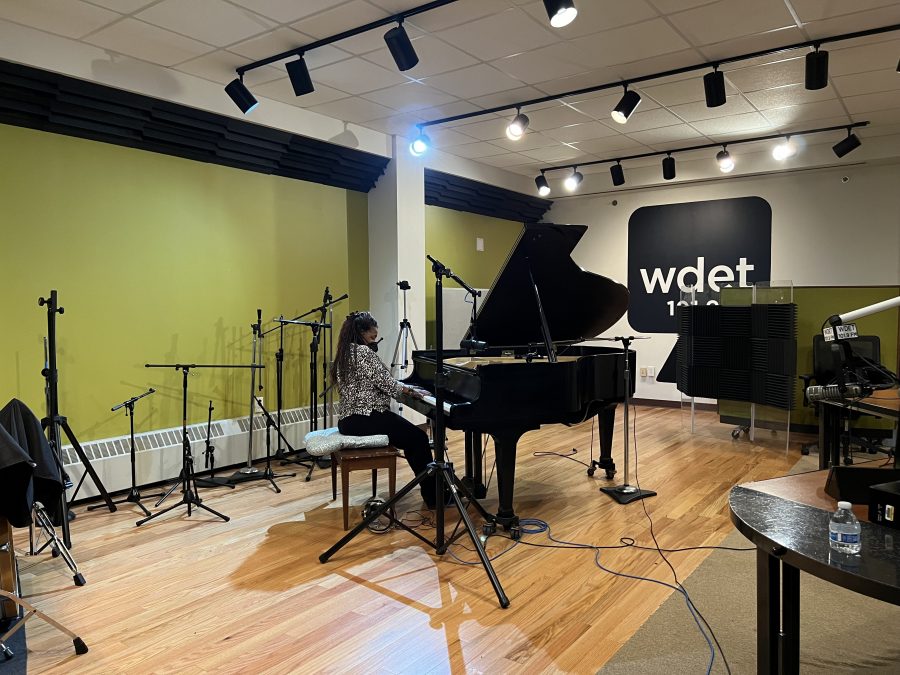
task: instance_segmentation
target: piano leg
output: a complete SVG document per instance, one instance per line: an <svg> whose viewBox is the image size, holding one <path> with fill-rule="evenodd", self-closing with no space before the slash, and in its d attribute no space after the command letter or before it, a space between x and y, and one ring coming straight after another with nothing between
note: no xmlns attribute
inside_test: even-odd
<svg viewBox="0 0 900 675"><path fill-rule="evenodd" d="M465 476L463 479L463 483L476 499L481 499L486 496L487 490L483 482L483 475L482 471L483 463L483 457L482 436L480 432L465 431Z"/></svg>
<svg viewBox="0 0 900 675"><path fill-rule="evenodd" d="M616 404L612 404L602 409L597 416L600 453L597 460L592 460L591 465L587 471L588 475L592 476L597 468L599 468L605 471L607 479L612 479L616 472L616 467L611 455L612 451L613 434L615 419L615 414Z"/></svg>
<svg viewBox="0 0 900 675"><path fill-rule="evenodd" d="M512 507L516 461L517 442L525 430L491 434L494 441L497 470L496 469L499 500L499 507L496 517L496 522L512 533L512 537L517 539L519 534L519 518L514 512Z"/></svg>

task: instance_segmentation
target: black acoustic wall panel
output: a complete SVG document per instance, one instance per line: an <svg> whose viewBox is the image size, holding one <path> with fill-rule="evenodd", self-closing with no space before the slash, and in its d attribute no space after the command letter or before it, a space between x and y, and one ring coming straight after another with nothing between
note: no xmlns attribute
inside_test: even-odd
<svg viewBox="0 0 900 675"><path fill-rule="evenodd" d="M793 406L796 377L796 306L792 304L780 305L755 305L743 307L724 307L716 305L677 307L676 314L678 340L676 345L677 365L677 386L680 391L691 396L752 402L790 410Z"/></svg>
<svg viewBox="0 0 900 675"><path fill-rule="evenodd" d="M513 191L430 169L425 169L425 204L435 206L520 222L538 222L552 205L552 201Z"/></svg>
<svg viewBox="0 0 900 675"><path fill-rule="evenodd" d="M0 61L0 123L73 136L262 173L281 176L368 193L385 170L390 158L161 100L21 65Z"/></svg>

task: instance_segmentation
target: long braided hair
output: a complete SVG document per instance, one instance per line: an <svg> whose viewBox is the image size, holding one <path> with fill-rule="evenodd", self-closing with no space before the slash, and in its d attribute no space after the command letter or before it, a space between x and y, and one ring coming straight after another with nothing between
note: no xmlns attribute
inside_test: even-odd
<svg viewBox="0 0 900 675"><path fill-rule="evenodd" d="M331 373L333 383L337 384L339 379L346 380L354 364L351 362L354 358L353 344L364 344L363 333L377 327L377 322L369 312L363 311L361 312L353 312L347 316L340 329L336 351L334 366Z"/></svg>

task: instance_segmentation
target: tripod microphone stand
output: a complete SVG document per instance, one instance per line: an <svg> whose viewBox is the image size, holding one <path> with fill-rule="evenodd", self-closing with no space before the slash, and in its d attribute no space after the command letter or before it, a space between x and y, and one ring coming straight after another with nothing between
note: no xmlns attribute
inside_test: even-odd
<svg viewBox="0 0 900 675"><path fill-rule="evenodd" d="M627 504L640 499L654 496L658 493L648 490L643 490L628 483L629 477L629 437L630 433L629 420L631 388L631 372L629 360L629 346L634 339L647 339L643 336L637 337L632 336L626 337L619 336L614 338L597 338L602 339L618 341L623 344L624 378L625 387L624 404L624 464L623 485L612 487L604 487L599 489L621 504Z"/></svg>
<svg viewBox="0 0 900 675"><path fill-rule="evenodd" d="M499 581L473 524L462 501L462 497L466 498L486 520L493 524L494 520L478 502L454 472L452 463L446 461L446 431L443 406L446 375L443 369L443 329L442 278L449 277L471 292L475 292L449 269L430 256L426 256L432 263L432 269L435 274L436 324L435 376L434 453L434 461L424 470L386 502L371 510L364 520L318 558L324 564L339 550L374 521L384 516L397 526L413 535L435 550L438 555L443 555L452 543L464 534L460 531L448 539L444 533L445 507L445 490L453 501L460 515L460 519L473 544L502 608L509 607L509 601ZM433 480L435 484L435 541L428 540L394 516L394 505L425 480Z"/></svg>
<svg viewBox="0 0 900 675"><path fill-rule="evenodd" d="M277 493L282 492L276 483L274 479L284 477L295 477L296 473L280 474L275 474L271 468L270 439L272 428L275 428L279 436L287 444L287 440L282 438L280 429L278 429L275 421L269 412L264 406L261 400L257 397L257 403L265 416L267 420L266 433L266 465L264 471L258 474L260 479L268 480Z"/></svg>
<svg viewBox="0 0 900 675"><path fill-rule="evenodd" d="M123 499L112 502L116 504L125 503L135 503L147 516L151 515L149 510L141 503L142 495L137 489L136 478L136 460L134 426L134 408L136 401L155 393L156 389L150 388L147 392L129 399L111 408L112 413L124 407L129 418L130 422L130 451L131 473L131 487L127 496ZM89 511L99 508L103 508L104 504L99 504L88 507ZM162 496L163 492L158 494L149 495L148 498Z"/></svg>
<svg viewBox="0 0 900 675"><path fill-rule="evenodd" d="M62 473L63 466L61 456L62 447L60 429L64 431L85 470L69 500L64 489L61 496L61 526L64 544L68 548L72 547L70 534L68 502L73 501L85 479L89 474L100 495L111 512L115 512L117 508L105 488L69 425L66 417L59 414L58 395L58 375L56 353L56 334L55 319L57 313L64 314L64 308L58 305L57 291L52 289L49 298L39 298L39 306L47 305L48 337L48 362L42 373L46 381L47 417L41 420L41 425L45 430L54 455Z"/></svg>
<svg viewBox="0 0 900 675"><path fill-rule="evenodd" d="M153 519L165 514L182 505L187 506L187 516L191 515L192 507L204 510L228 522L230 518L202 504L197 488L197 483L193 468L193 458L187 428L187 414L188 376L191 369L198 368L245 368L260 369L265 367L260 365L211 365L189 364L144 364L148 368L172 368L182 371L182 440L183 450L180 477L182 488L182 500L175 504L136 522L137 527Z"/></svg>

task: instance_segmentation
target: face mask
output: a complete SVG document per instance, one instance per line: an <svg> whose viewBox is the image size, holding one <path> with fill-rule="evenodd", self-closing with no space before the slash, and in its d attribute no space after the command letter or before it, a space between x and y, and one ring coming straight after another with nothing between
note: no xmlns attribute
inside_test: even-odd
<svg viewBox="0 0 900 675"><path fill-rule="evenodd" d="M368 343L367 345L373 352L377 353L378 351L378 345L381 341L382 340L377 340L379 341Z"/></svg>

